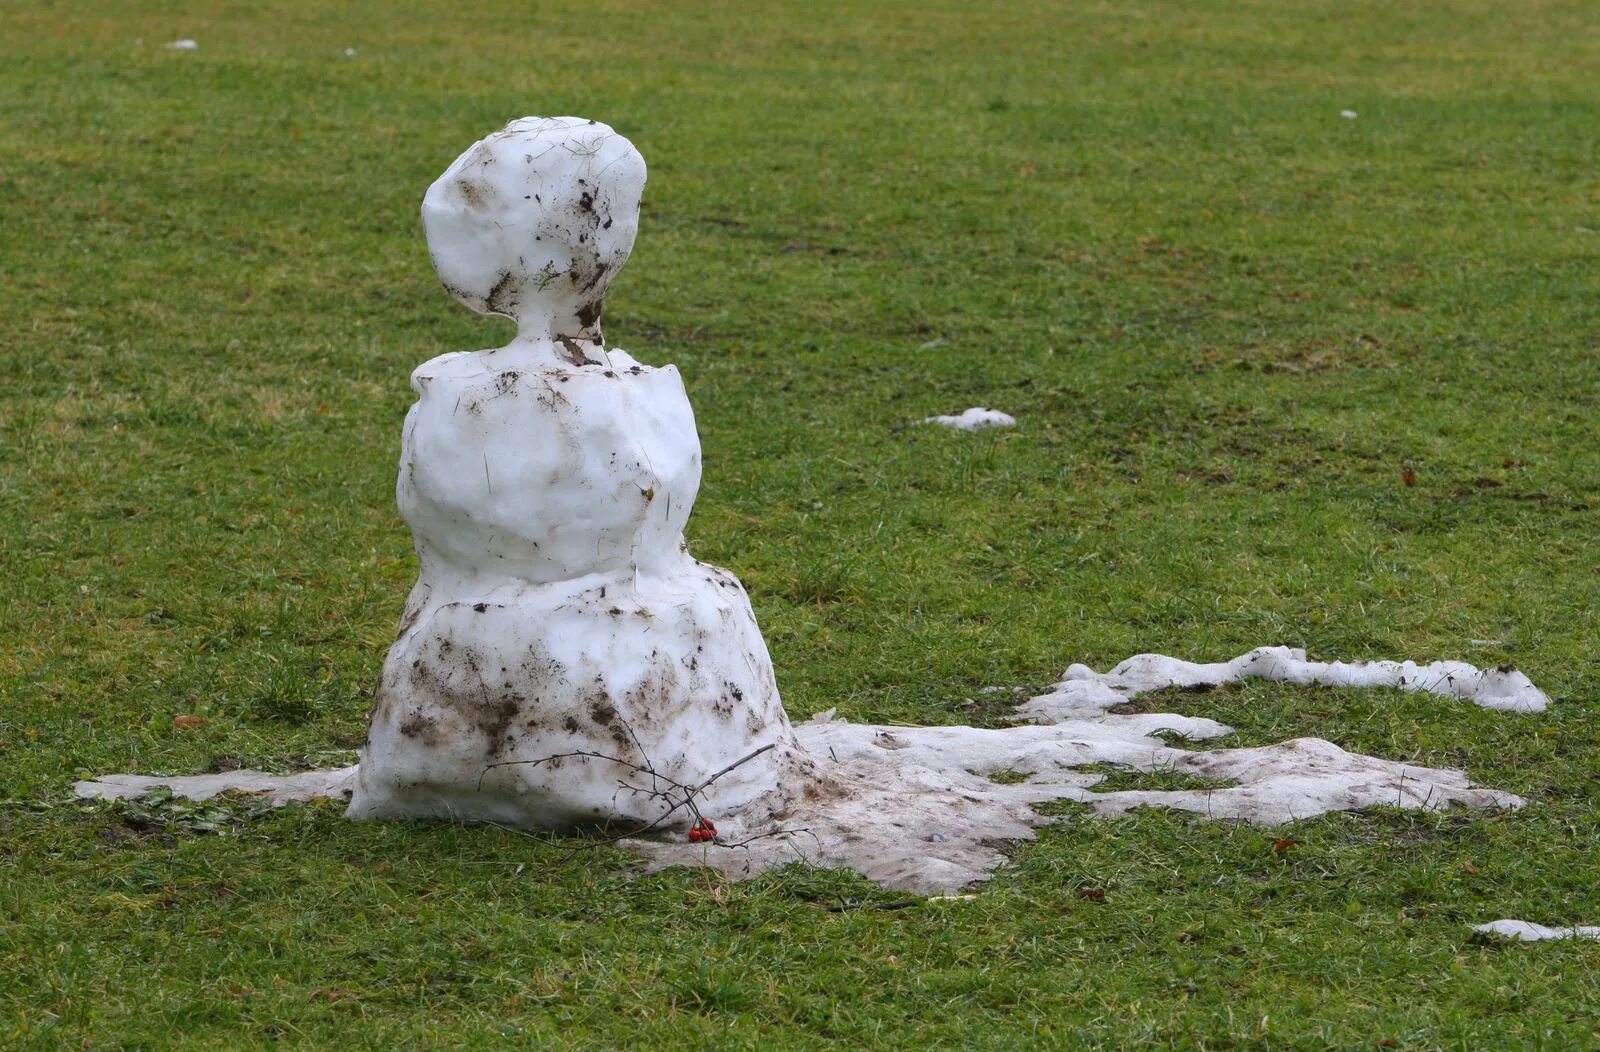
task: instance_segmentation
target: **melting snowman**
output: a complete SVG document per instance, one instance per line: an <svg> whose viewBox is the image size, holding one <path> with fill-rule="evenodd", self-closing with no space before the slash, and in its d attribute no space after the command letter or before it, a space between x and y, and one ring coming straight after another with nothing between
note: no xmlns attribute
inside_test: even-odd
<svg viewBox="0 0 1600 1052"><path fill-rule="evenodd" d="M109 775L76 784L84 797L136 797L159 787L200 800L231 789L267 794L276 802L349 795L352 818L427 817L548 828L614 824L652 867L694 862L741 877L795 861L852 868L885 885L925 892L953 890L985 878L1004 858L1004 842L1034 836L1039 801L1072 800L1105 817L1148 805L1273 826L1332 811L1371 808L1521 807L1518 796L1473 785L1465 774L1350 753L1311 737L1251 748L1179 748L1233 732L1208 718L1122 708L1143 692L1256 679L1421 691L1505 711L1542 712L1550 700L1515 668L1480 669L1458 662L1317 663L1289 647L1259 648L1226 663L1200 664L1141 654L1102 674L1075 664L1053 690L1024 703L1013 727L880 727L822 717L791 727L746 592L730 573L690 558L682 536L700 483L701 457L693 415L677 370L649 367L605 344L600 323L605 292L627 259L636 234L646 165L631 143L603 124L571 117L520 119L468 149L427 191L421 211L434 264L449 292L474 311L515 319L517 337L501 348L439 356L413 372L418 399L405 420L397 502L413 533L421 567L378 686L359 765L283 776L250 771L180 776ZM1197 788L1099 790L1106 766L1203 780Z"/></svg>
<svg viewBox="0 0 1600 1052"><path fill-rule="evenodd" d="M352 818L427 816L551 827L615 820L686 826L704 813L734 812L775 787L784 769L805 764L780 701L773 669L745 591L732 573L693 560L682 536L701 482L701 453L691 406L674 366L650 367L604 342L601 325L603 298L634 245L647 166L632 144L603 123L561 116L518 120L466 150L427 191L421 209L433 263L448 292L473 311L514 318L518 335L503 348L441 355L416 369L410 381L419 398L406 419L398 484L398 507L413 532L421 570L381 676L350 807ZM687 805L669 786L697 787L730 766Z"/></svg>

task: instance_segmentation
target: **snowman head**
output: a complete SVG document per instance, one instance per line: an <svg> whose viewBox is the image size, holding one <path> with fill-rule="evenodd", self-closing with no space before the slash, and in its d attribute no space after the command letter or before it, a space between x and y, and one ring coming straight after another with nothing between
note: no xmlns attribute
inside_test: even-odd
<svg viewBox="0 0 1600 1052"><path fill-rule="evenodd" d="M629 141L605 124L574 117L517 119L467 150L429 187L422 204L423 222L435 270L450 293L474 312L514 317L523 336L599 340L601 304L609 285L630 254L637 231L640 200L647 173L643 158Z"/></svg>

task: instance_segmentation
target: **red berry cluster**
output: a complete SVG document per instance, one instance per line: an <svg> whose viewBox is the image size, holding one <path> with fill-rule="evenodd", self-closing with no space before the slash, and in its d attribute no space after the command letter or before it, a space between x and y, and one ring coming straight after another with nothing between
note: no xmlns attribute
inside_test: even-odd
<svg viewBox="0 0 1600 1052"><path fill-rule="evenodd" d="M718 836L714 825L709 819L701 818L695 824L688 833L689 841L696 843L713 841Z"/></svg>

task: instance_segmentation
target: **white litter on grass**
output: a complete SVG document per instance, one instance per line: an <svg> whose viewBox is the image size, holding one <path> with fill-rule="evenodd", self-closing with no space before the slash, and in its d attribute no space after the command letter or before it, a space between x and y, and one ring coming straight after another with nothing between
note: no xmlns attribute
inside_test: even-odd
<svg viewBox="0 0 1600 1052"><path fill-rule="evenodd" d="M1356 119L1358 116L1357 112L1352 110L1347 109L1340 112L1340 117L1347 119Z"/></svg>
<svg viewBox="0 0 1600 1052"><path fill-rule="evenodd" d="M1474 931L1524 942L1571 939L1583 939L1600 941L1600 926L1550 927L1526 921L1511 919L1502 919L1473 927Z"/></svg>
<svg viewBox="0 0 1600 1052"><path fill-rule="evenodd" d="M171 42L165 45L166 49L175 50L195 50L199 47L195 40L186 38Z"/></svg>
<svg viewBox="0 0 1600 1052"><path fill-rule="evenodd" d="M878 726L840 721L830 709L794 726L795 738L815 767L734 814L714 814L719 836L714 844L638 839L621 841L653 870L683 864L709 866L739 879L791 862L854 869L880 884L923 894L952 893L987 878L1005 859L1006 842L1034 838L1036 828L1062 820L1036 813L1033 804L1058 801L1082 803L1096 816L1113 817L1141 807L1166 807L1211 819L1277 825L1332 812L1384 806L1423 810L1523 807L1525 801L1510 793L1474 786L1465 774L1350 753L1322 739L1302 738L1262 747L1202 750L1180 747L1160 734L1194 743L1230 735L1232 728L1208 718L1167 713L1119 713L1108 711L1152 690L1215 684L1243 678L1426 690L1521 712L1537 711L1547 699L1517 674L1450 663L1420 667L1412 663L1307 663L1301 650L1261 648L1227 663L1199 664L1140 654L1102 675L1075 664L1053 691L1025 702L1016 714L1028 723L1008 728ZM190 777L111 776L75 786L80 796L128 798L164 785L177 795L203 799L229 788L270 793L274 802L349 795L355 769L343 768L283 777L243 771ZM1193 789L1095 791L1109 766L1133 774L1188 775L1205 783Z"/></svg>
<svg viewBox="0 0 1600 1052"><path fill-rule="evenodd" d="M346 48L343 53L345 57L352 57L356 56L357 52L355 48Z"/></svg>
<svg viewBox="0 0 1600 1052"><path fill-rule="evenodd" d="M925 418L922 422L926 424L936 424L957 430L970 431L996 427L1014 427L1017 422L1013 417L1005 413L981 407L972 407L957 415L941 415Z"/></svg>

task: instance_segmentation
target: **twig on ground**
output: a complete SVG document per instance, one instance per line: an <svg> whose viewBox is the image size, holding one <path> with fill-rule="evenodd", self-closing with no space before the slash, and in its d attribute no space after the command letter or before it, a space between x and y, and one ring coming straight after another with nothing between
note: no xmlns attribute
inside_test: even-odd
<svg viewBox="0 0 1600 1052"><path fill-rule="evenodd" d="M551 864L551 868L560 866L583 851L606 846L652 832L679 810L687 807L698 825L705 822L694 798L719 779L776 747L776 742L764 745L725 766L694 786L662 774L656 768L629 726L628 731L645 762L641 764L623 758L588 750L576 750L528 760L502 761L486 765L477 784L480 791L490 769L518 765L538 766L566 759L596 759L610 762L651 777L653 787L665 782L669 788L647 788L619 780L619 787L632 793L662 800L668 807L653 820L636 829L576 847ZM780 829L750 837L734 843L723 843L713 838L709 843L728 848L742 847L756 840L792 832L805 832L815 836L809 829L785 830ZM547 846L550 842L525 831L494 823L487 824L525 836ZM673 799L674 791L682 793L682 799Z"/></svg>

